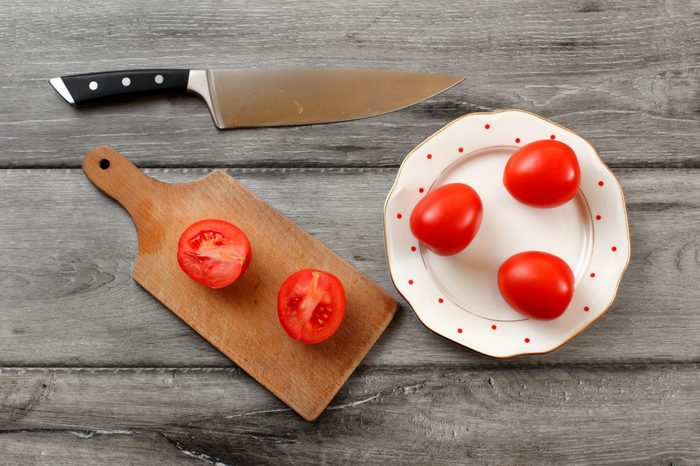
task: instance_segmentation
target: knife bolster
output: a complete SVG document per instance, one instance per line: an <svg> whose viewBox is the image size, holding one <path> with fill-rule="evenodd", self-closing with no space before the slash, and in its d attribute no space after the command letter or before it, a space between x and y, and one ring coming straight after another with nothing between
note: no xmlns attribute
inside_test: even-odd
<svg viewBox="0 0 700 466"><path fill-rule="evenodd" d="M208 72L205 70L189 70L189 77L187 83L187 91L199 95L206 103L216 126L221 129L212 101L210 89Z"/></svg>

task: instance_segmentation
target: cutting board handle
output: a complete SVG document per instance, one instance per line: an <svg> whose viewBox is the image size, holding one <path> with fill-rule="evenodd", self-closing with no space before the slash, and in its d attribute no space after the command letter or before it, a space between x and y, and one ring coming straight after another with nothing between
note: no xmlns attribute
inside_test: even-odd
<svg viewBox="0 0 700 466"><path fill-rule="evenodd" d="M83 170L90 181L102 191L120 203L132 216L136 220L138 213L138 208L144 200L154 198L155 191L164 184L146 175L129 160L110 147L102 146L93 149L86 155L83 161Z"/></svg>

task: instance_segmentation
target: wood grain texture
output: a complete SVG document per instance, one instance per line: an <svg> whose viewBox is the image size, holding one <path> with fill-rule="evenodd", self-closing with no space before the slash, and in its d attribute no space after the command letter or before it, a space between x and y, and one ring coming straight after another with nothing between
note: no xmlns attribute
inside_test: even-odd
<svg viewBox="0 0 700 466"><path fill-rule="evenodd" d="M204 338L307 420L313 420L320 414L370 349L394 316L398 303L374 283L289 219L260 199L223 171L217 170L202 178L188 183L164 183L146 175L114 149L105 146L93 149L84 158L83 169L89 180L128 211L134 223L138 238L138 251L132 278ZM331 339L314 345L303 344L288 337L280 325L277 313L277 293L284 280L297 271L315 268L333 273L343 283L347 303L342 325ZM176 258L181 233L197 221L212 218L230 222L241 228L250 241L253 259L244 274L230 286L217 290L207 288L193 281L182 272Z"/></svg>
<svg viewBox="0 0 700 466"><path fill-rule="evenodd" d="M0 278L4 292L0 296L0 354L4 365L109 366L224 366L228 362L133 282L130 275L136 253L136 235L130 219L118 204L102 195L76 170L9 170L0 172L0 209L6 216L0 227L0 257L4 258ZM694 170L631 170L618 170L627 197L632 243L632 259L614 307L598 322L562 348L548 355L518 358L518 363L700 361L700 291L696 285L700 274L700 197L687 194L700 192L700 180ZM272 170L231 170L231 174L264 200L292 219L398 298L388 276L384 252L382 218L383 202L397 170L336 169ZM486 357L467 351L427 331L405 306L364 362L369 365L482 364ZM153 170L146 173L167 182L191 181L207 174L206 170Z"/></svg>
<svg viewBox="0 0 700 466"><path fill-rule="evenodd" d="M0 451L4 463L16 466L72 466L80 464L140 465L145 464L164 464L176 466L214 464L219 460L205 454L189 450L173 439L154 432L135 432L123 429L101 430L58 430L46 429L25 431L0 431Z"/></svg>
<svg viewBox="0 0 700 466"><path fill-rule="evenodd" d="M293 3L236 1L170 2L131 0L84 5L74 1L52 6L35 0L20 3L4 2L0 26L0 60L6 68L0 95L0 167L78 167L83 154L97 145L120 146L122 153L142 166L396 166L411 148L449 121L467 112L520 108L541 114L588 137L607 162L615 166L700 167L700 157L695 150L700 127L700 7L695 0L660 1L634 0L622 3L602 0L556 2L492 0L463 4L442 0L431 2L408 1L387 3L379 0ZM152 66L207 68L293 67L363 67L461 73L468 79L439 97L399 112L358 122L300 128L216 131L204 103L194 96L164 96L75 109L64 102L47 83L49 77L79 72Z"/></svg>
<svg viewBox="0 0 700 466"><path fill-rule="evenodd" d="M109 445L111 455L131 453L136 448L166 461L174 452L164 451L164 439L173 444L173 449L229 464L467 464L661 464L688 465L700 463L699 425L700 409L700 367L696 364L641 366L516 367L442 368L431 366L361 370L349 381L326 412L314 423L305 423L268 393L250 384L247 376L236 369L98 369L92 370L4 369L0 375L0 449L19 440L30 446L42 432L54 432L54 439L95 453ZM22 457L14 448L3 459Z"/></svg>

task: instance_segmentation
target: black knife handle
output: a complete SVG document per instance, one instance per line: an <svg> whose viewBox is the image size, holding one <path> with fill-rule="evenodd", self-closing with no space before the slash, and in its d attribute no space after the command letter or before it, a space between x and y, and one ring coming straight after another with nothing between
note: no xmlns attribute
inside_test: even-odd
<svg viewBox="0 0 700 466"><path fill-rule="evenodd" d="M142 69L140 70L123 70L73 75L52 79L51 83L62 96L72 103L79 104L112 97L119 97L143 93L155 93L163 91L186 91L190 71L186 69ZM61 80L69 94L67 97L60 89L60 84Z"/></svg>

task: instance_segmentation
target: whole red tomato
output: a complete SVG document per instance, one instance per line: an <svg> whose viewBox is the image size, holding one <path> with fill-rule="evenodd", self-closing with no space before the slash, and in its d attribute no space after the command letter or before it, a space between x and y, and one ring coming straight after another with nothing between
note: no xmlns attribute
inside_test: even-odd
<svg viewBox="0 0 700 466"><path fill-rule="evenodd" d="M324 271L307 269L296 272L288 277L282 284L278 293L277 306L280 323L289 336L304 343L312 344L321 342L332 336L341 324L345 313L346 297L342 282L333 274Z"/></svg>
<svg viewBox="0 0 700 466"><path fill-rule="evenodd" d="M537 251L530 251L513 255L500 266L498 273L498 287L505 301L514 309L527 317L543 320L549 320L554 319L562 315L571 301L574 289L574 276L569 266L561 259L554 255Z"/></svg>
<svg viewBox="0 0 700 466"><path fill-rule="evenodd" d="M527 144L514 153L507 162L504 172L503 181L506 188L515 199L529 206L543 208L549 208L561 205L572 199L579 190L581 176L578 161L575 153L567 144L554 140L541 140Z"/></svg>
<svg viewBox="0 0 700 466"><path fill-rule="evenodd" d="M451 255L456 254L466 248L476 235L481 222L483 209L481 199L475 190L467 185L459 183L452 183L432 190L422 199L418 203L413 210L410 219L410 228L416 238L438 255Z"/></svg>
<svg viewBox="0 0 700 466"><path fill-rule="evenodd" d="M239 278L245 271L250 263L251 255L251 247L247 236L236 226L226 221L215 219L205 219L197 222L189 226L182 234L178 243L177 260L183 271L191 278L202 285L212 288L221 288L229 285Z"/></svg>

